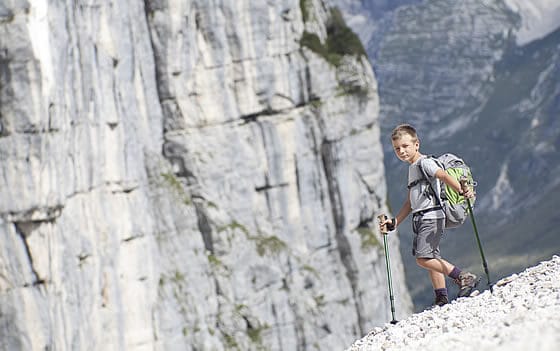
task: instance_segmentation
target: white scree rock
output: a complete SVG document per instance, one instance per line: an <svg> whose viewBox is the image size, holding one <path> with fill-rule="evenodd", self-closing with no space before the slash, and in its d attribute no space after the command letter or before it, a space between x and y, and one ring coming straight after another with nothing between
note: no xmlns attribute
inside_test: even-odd
<svg viewBox="0 0 560 351"><path fill-rule="evenodd" d="M436 307L411 316L395 325L387 324L382 328L376 328L363 338L355 342L347 351L408 350L532 350L558 350L560 346L560 256L553 256L551 260L543 262L520 273L502 279L495 284L492 294L488 289L476 297L461 298L443 307Z"/></svg>

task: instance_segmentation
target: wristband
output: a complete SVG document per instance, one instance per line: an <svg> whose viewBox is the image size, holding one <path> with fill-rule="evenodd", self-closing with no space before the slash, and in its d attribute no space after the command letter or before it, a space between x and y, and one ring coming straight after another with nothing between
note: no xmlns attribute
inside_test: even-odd
<svg viewBox="0 0 560 351"><path fill-rule="evenodd" d="M396 224L396 218L392 218L391 221L391 223L387 223L387 229L388 231L392 231L395 230Z"/></svg>

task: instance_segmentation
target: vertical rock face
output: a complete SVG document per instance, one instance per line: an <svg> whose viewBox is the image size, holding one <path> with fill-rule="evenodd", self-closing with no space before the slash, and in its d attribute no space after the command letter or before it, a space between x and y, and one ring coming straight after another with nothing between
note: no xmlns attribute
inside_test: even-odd
<svg viewBox="0 0 560 351"><path fill-rule="evenodd" d="M0 337L3 350L55 349L88 350L262 350L342 349L371 328L387 320L389 311L383 254L373 216L388 211L378 120L379 107L375 79L365 56L358 52L337 52L336 42L347 33L337 13L320 1L113 1L15 1L0 6L0 237ZM389 238L398 314L407 314L412 307L404 286L397 237Z"/></svg>

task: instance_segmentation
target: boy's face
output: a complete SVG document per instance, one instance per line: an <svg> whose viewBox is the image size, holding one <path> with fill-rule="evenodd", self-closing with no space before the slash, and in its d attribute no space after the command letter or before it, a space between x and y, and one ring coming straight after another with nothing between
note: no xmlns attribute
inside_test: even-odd
<svg viewBox="0 0 560 351"><path fill-rule="evenodd" d="M393 147L396 155L400 160L405 162L412 163L416 161L418 157L419 153L418 154L419 146L419 141L414 139L411 135L407 134L403 134L397 139L392 141Z"/></svg>

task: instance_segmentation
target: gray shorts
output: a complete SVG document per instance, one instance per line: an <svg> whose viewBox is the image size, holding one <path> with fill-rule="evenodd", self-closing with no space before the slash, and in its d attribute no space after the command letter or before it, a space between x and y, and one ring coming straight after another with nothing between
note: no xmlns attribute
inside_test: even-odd
<svg viewBox="0 0 560 351"><path fill-rule="evenodd" d="M445 218L437 219L425 219L420 215L413 217L412 224L414 235L412 253L416 258L441 258L439 246L440 240L443 234L445 221Z"/></svg>

